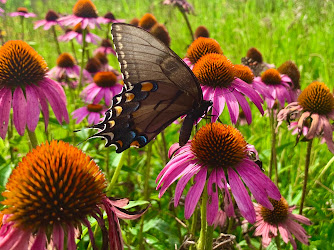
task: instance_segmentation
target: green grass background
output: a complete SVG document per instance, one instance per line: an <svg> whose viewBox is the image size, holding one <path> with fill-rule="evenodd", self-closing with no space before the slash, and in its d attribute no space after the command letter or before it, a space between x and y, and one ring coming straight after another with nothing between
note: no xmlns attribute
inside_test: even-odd
<svg viewBox="0 0 334 250"><path fill-rule="evenodd" d="M210 36L219 42L225 54L232 62L237 64L250 47L257 47L262 53L265 61L278 66L287 60L293 60L298 66L301 73L301 83L302 89L315 80L325 82L333 91L334 25L334 1L286 0L259 0L211 1L195 0L190 2L194 6L195 14L188 17L194 30L198 25L204 25L210 30ZM159 200L154 181L164 164L161 157L162 140L159 135L152 147L151 174L146 173L146 147L140 150L131 149L125 152L127 158L119 179L119 184L114 187L113 197L127 197L133 200L143 200L142 192L145 179L149 179L150 199L152 206L145 216L143 233L147 243L145 249L173 249L176 243L178 247L188 229L179 226L174 217L176 216L190 227L183 215L183 206L168 209L172 192L168 192ZM298 245L302 249L334 249L334 165L327 164L333 155L328 151L326 144L320 144L319 139L315 139L312 153L308 184L309 190L306 200L304 214L312 220L313 226L304 227L310 236L310 246ZM112 1L94 0L100 15L104 15L109 10L117 17L129 21L135 17L139 18L147 12L154 14L160 23L164 23L169 31L171 39L171 47L181 58L185 55L187 47L191 42L190 35L182 16L177 9L162 5L161 1ZM283 124L278 137L279 190L289 203L298 205L300 201L304 172L306 143L301 142L295 146L295 139ZM43 19L49 9L64 13L70 14L76 1L71 0L65 1L38 0L32 1L8 0L5 6L7 12L15 11L17 7L24 6L34 13L38 14L38 18L25 20L26 41L40 54L45 58L50 68L54 67L57 56L52 33L41 28L33 30L33 21ZM267 170L270 156L270 141L269 118L260 116L258 110L253 108L253 124L239 128L247 141L256 146L265 169ZM28 136L21 137L15 134L10 142L0 140L0 182L2 191L12 169L29 150ZM109 173L113 171L120 158L112 148L107 149L103 147L103 142L96 139L81 144L80 148L87 153L105 170L108 165ZM84 131L73 136L73 129L80 129L85 125L79 124L74 127L73 122L69 125L60 126L53 117L49 126L49 137L77 143L87 138L89 131ZM135 248L138 246L138 233L140 229L140 220L121 222L126 244ZM0 25L6 32L6 39L19 39L21 31L19 18L6 17ZM165 131L167 147L178 141L178 125L173 125ZM241 247L248 249L239 227L232 233L237 236L236 241ZM46 141L42 121L36 131L39 142ZM81 101L69 98L69 113L81 105ZM9 155L9 142L15 149L15 161L11 163ZM60 43L62 52L71 52L70 44ZM104 37L106 31L106 25L100 30L91 31ZM78 244L83 250L87 245L87 236ZM259 237L252 237L252 244L259 248ZM110 63L118 68L117 59L110 57ZM226 112L220 118L228 124L229 120ZM291 245L286 245L281 241L282 249L292 249ZM272 243L268 249L275 249L276 245ZM77 56L81 47L76 44ZM58 35L62 33L61 29L57 29ZM214 235L218 236L218 228ZM90 49L96 48L90 44Z"/></svg>

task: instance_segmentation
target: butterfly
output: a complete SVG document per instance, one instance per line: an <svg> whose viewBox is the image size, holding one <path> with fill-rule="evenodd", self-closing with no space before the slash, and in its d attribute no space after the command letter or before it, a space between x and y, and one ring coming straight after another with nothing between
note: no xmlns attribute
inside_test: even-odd
<svg viewBox="0 0 334 250"><path fill-rule="evenodd" d="M266 68L265 64L258 62L253 59L249 57L243 57L241 60L242 64L249 67L252 71L255 76L260 76L262 71Z"/></svg>
<svg viewBox="0 0 334 250"><path fill-rule="evenodd" d="M106 141L105 147L112 145L116 146L116 152L119 153L130 147L143 147L174 121L181 116L186 115L180 131L179 142L180 146L185 145L190 137L194 122L204 115L213 102L204 100L200 85L196 77L190 69L177 54L156 38L144 29L123 23L113 23L111 31L124 82L124 87L121 93L113 97L112 104L105 114L104 120L100 123L92 126L92 128L101 130L89 138L102 136Z"/></svg>

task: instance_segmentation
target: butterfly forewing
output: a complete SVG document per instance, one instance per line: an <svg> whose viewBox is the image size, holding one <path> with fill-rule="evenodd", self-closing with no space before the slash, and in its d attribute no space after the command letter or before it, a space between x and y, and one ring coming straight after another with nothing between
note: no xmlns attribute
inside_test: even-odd
<svg viewBox="0 0 334 250"><path fill-rule="evenodd" d="M175 85L181 90L192 96L199 104L202 99L202 92L199 83L193 73L180 57L160 41L154 37L148 32L140 28L128 24L118 23L114 23L112 26L112 34L114 43L124 80L124 81L128 87L139 82L151 80L165 82L169 82Z"/></svg>

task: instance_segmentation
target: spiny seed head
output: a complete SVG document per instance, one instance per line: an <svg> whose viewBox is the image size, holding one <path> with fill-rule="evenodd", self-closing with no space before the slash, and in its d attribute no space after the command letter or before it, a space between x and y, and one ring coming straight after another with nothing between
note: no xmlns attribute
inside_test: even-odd
<svg viewBox="0 0 334 250"><path fill-rule="evenodd" d="M166 28L163 24L156 23L156 24L151 28L150 33L161 41L167 46L169 47L170 45L170 40L171 40L168 32Z"/></svg>
<svg viewBox="0 0 334 250"><path fill-rule="evenodd" d="M235 73L235 77L236 77L244 81L249 84L253 82L254 78L254 75L250 68L244 65L238 64L239 65L234 65Z"/></svg>
<svg viewBox="0 0 334 250"><path fill-rule="evenodd" d="M257 49L253 47L251 48L247 51L247 53L246 57L250 58L259 63L262 63L263 61L262 55L260 51Z"/></svg>
<svg viewBox="0 0 334 250"><path fill-rule="evenodd" d="M93 58L88 59L85 69L90 73L93 74L97 72L101 69L102 66L100 62L97 58L93 57Z"/></svg>
<svg viewBox="0 0 334 250"><path fill-rule="evenodd" d="M97 10L96 7L91 0L78 0L76 4L74 5L73 10L73 14L78 17L89 18L97 18L98 16Z"/></svg>
<svg viewBox="0 0 334 250"><path fill-rule="evenodd" d="M261 210L260 213L262 216L264 221L268 223L273 225L277 225L278 223L283 222L285 221L288 215L288 212L289 206L285 199L283 197L278 201L268 197L274 208L274 210L271 210L265 207L261 206Z"/></svg>
<svg viewBox="0 0 334 250"><path fill-rule="evenodd" d="M157 22L156 18L154 17L155 16L149 13L146 13L140 20L138 25L143 28L147 30L151 29Z"/></svg>
<svg viewBox="0 0 334 250"><path fill-rule="evenodd" d="M49 10L46 15L45 18L45 20L50 21L56 21L59 17L59 16L55 11L51 10Z"/></svg>
<svg viewBox="0 0 334 250"><path fill-rule="evenodd" d="M104 17L105 18L111 20L115 20L116 19L113 13L109 12L105 14Z"/></svg>
<svg viewBox="0 0 334 250"><path fill-rule="evenodd" d="M137 26L138 28L140 20L138 18L134 18L128 23L134 26Z"/></svg>
<svg viewBox="0 0 334 250"><path fill-rule="evenodd" d="M208 29L204 26L198 26L196 30L195 31L195 35L194 33L195 39L196 39L200 37L210 38L208 37L210 37Z"/></svg>
<svg viewBox="0 0 334 250"><path fill-rule="evenodd" d="M234 66L231 61L221 54L209 53L200 58L194 66L193 71L195 75L199 80L201 84L213 87L228 87L235 78L235 71Z"/></svg>
<svg viewBox="0 0 334 250"><path fill-rule="evenodd" d="M103 39L101 43L101 46L104 47L108 48L112 48L112 45L109 39Z"/></svg>
<svg viewBox="0 0 334 250"><path fill-rule="evenodd" d="M191 62L191 63L195 63L203 56L207 54L212 53L223 54L223 52L218 42L215 40L211 38L199 37L190 45L187 51L187 56Z"/></svg>
<svg viewBox="0 0 334 250"><path fill-rule="evenodd" d="M290 60L285 62L277 69L281 74L284 74L288 76L292 81L294 86L293 88L296 89L300 89L300 73L296 64Z"/></svg>
<svg viewBox="0 0 334 250"><path fill-rule="evenodd" d="M96 53L94 57L98 60L99 60L102 65L104 65L108 64L108 59L105 53L101 52L97 52L99 53Z"/></svg>
<svg viewBox="0 0 334 250"><path fill-rule="evenodd" d="M28 9L24 7L18 7L17 10L17 12L26 13L28 13Z"/></svg>
<svg viewBox="0 0 334 250"><path fill-rule="evenodd" d="M266 71L262 73L261 78L262 82L263 82L268 85L277 85L281 84L281 77L279 72L275 69L274 69L270 68L272 69L267 69Z"/></svg>
<svg viewBox="0 0 334 250"><path fill-rule="evenodd" d="M75 61L74 57L70 54L65 52L65 53L60 54L57 59L56 63L58 67L64 68L73 67L75 65Z"/></svg>
<svg viewBox="0 0 334 250"><path fill-rule="evenodd" d="M79 226L86 217L92 214L98 205L100 205L104 195L103 191L106 187L106 181L104 176L94 161L80 150L69 144L62 141L51 141L37 147L27 154L13 171L6 185L6 191L1 194L6 198L2 203L6 208L1 212L10 215L9 220L15 221L17 226L21 228L36 231L40 228L47 230L55 224L62 225L66 225Z"/></svg>
<svg viewBox="0 0 334 250"><path fill-rule="evenodd" d="M18 86L22 86L27 85L36 84L45 77L45 75L48 69L45 60L31 47L24 41L15 40L6 42L0 49L0 86L5 85L9 87L15 88Z"/></svg>
<svg viewBox="0 0 334 250"><path fill-rule="evenodd" d="M231 126L219 123L211 123L202 127L195 135L191 143L191 149L200 162L209 167L214 168L221 167L226 168L235 166L236 164L243 161L247 155L246 150L247 144L242 135L237 129Z"/></svg>
<svg viewBox="0 0 334 250"><path fill-rule="evenodd" d="M103 108L103 106L99 104L88 104L87 107L88 111L93 112L97 112L97 113L101 111Z"/></svg>
<svg viewBox="0 0 334 250"><path fill-rule="evenodd" d="M96 84L97 85L101 87L110 87L115 85L117 81L117 76L112 72L97 72L93 79Z"/></svg>
<svg viewBox="0 0 334 250"><path fill-rule="evenodd" d="M299 94L298 101L299 103L303 108L306 111L323 115L325 115L333 111L334 109L334 97L330 90L324 83L315 81L317 82L312 83L304 89L300 95Z"/></svg>

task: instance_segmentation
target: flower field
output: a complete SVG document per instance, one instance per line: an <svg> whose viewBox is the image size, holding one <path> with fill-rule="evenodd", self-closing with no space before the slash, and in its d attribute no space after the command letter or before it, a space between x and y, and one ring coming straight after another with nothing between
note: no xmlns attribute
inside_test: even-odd
<svg viewBox="0 0 334 250"><path fill-rule="evenodd" d="M0 0L0 249L297 249L334 249L334 82L334 45L334 5L331 1L271 0L202 1L198 0L109 1L101 0Z"/></svg>

